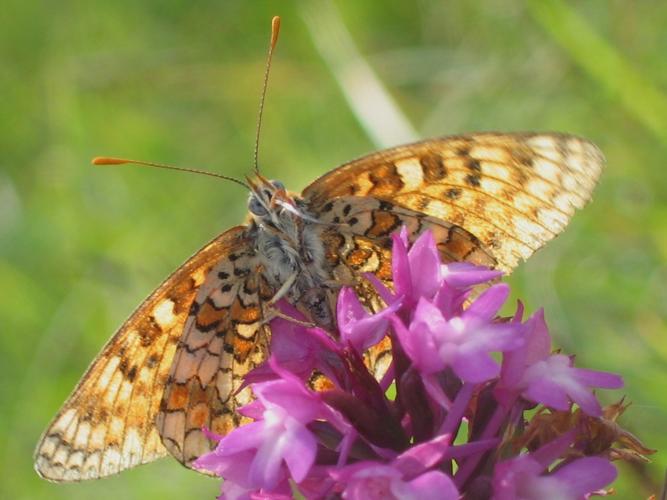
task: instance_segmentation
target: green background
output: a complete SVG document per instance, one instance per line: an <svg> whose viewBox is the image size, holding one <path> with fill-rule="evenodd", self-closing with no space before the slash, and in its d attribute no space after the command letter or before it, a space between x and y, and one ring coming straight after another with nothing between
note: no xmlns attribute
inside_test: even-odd
<svg viewBox="0 0 667 500"><path fill-rule="evenodd" d="M0 48L0 461L2 498L213 498L219 483L185 470L169 458L102 481L60 486L40 480L32 470L32 452L39 435L109 335L156 284L204 242L244 218L246 195L238 186L205 177L130 167L90 168L92 155L117 155L205 168L237 176L250 172L258 100L271 15L283 15L283 27L269 86L260 156L263 172L296 190L334 166L387 143L408 141L410 125L418 138L475 130L560 130L594 139L609 159L593 203L577 216L564 234L519 269L509 280L531 310L544 305L558 345L577 355L578 365L621 372L627 382L623 393L634 403L622 421L651 447L667 450L667 326L667 223L665 159L667 140L667 8L662 2L463 1L293 2L77 1L48 2L4 0ZM660 487L667 460L660 452L649 466L622 470L618 498L644 498ZM392 107L378 92L364 94L371 70L399 113L363 128L364 111L376 118ZM357 98L367 106L362 109L347 104Z"/></svg>

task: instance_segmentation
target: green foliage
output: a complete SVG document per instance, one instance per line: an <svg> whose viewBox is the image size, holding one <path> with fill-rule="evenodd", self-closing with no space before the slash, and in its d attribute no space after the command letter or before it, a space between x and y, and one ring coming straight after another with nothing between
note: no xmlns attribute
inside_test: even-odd
<svg viewBox="0 0 667 500"><path fill-rule="evenodd" d="M335 50L346 50L339 40L311 27L340 15L360 53L359 67L372 68L409 121L423 137L475 130L560 130L579 134L596 141L609 159L593 204L576 217L566 232L511 276L517 295L528 300L528 310L544 305L552 331L567 352L577 352L583 366L622 372L628 384L624 392L634 403L623 422L651 447L665 449L667 336L667 180L663 166L667 142L667 58L667 8L656 3L532 1L526 3L498 1L340 2L316 9L313 2L110 2L96 1L30 2L6 0L0 40L0 152L0 401L1 498L213 498L219 485L166 459L107 480L73 485L54 485L40 480L32 470L32 451L40 433L106 339L155 284L213 235L243 220L246 196L236 185L190 175L127 167L92 168L88 161L95 155L126 156L210 169L239 177L250 171L256 116L271 15L279 14L284 18L268 94L260 155L263 172L297 190L332 167L375 148L346 99L360 89L337 86L341 71L323 57L322 40ZM633 471L627 468L617 486L620 498L640 498L658 490L667 461L660 453L653 464Z"/></svg>

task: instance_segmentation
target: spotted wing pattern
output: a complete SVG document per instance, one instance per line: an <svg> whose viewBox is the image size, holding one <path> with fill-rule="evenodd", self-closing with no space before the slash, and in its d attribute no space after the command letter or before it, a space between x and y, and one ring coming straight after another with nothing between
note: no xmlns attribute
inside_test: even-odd
<svg viewBox="0 0 667 500"><path fill-rule="evenodd" d="M323 234L327 259L331 267L334 280L341 284L352 284L364 304L372 310L379 311L384 305L371 283L362 277L367 273L371 273L391 287L392 278L391 269L391 235L404 226L408 229L409 238L413 242L423 231L430 230L444 262L467 262L494 268L496 261L477 238L462 228L445 221L396 205L391 202L370 197L344 196L328 202L323 206L318 219L332 227ZM366 362L377 378L382 378L391 360L391 346L387 338L366 353Z"/></svg>
<svg viewBox="0 0 667 500"><path fill-rule="evenodd" d="M245 244L242 238L245 229L239 226L224 233L203 248L161 284L153 294L144 301L103 348L43 435L35 453L35 468L42 477L54 481L74 481L107 476L128 468L154 460L167 454L154 423L160 406L160 402L177 346L197 292L211 270L221 258Z"/></svg>
<svg viewBox="0 0 667 500"><path fill-rule="evenodd" d="M510 270L563 230L576 209L582 207L588 200L600 174L604 159L597 147L584 139L564 134L517 134L483 133L435 139L381 151L350 162L324 175L304 190L303 197L315 210L324 211L333 198L344 196L372 197L384 200L458 226L475 236L497 261L499 269Z"/></svg>
<svg viewBox="0 0 667 500"><path fill-rule="evenodd" d="M409 237L412 242L425 230L431 231L445 262L464 261L492 267L497 263L477 237L461 227L444 220L426 215L395 203L372 197L343 196L325 203L317 216L322 223L331 225L331 229L325 232L325 246L331 255L329 259L334 268L334 276L338 279L346 279L338 275L346 268L356 272L372 272L385 281L390 280L390 260L378 259L366 245L381 247L385 258L390 259L391 235L405 226L408 231ZM351 241L346 235L354 236Z"/></svg>
<svg viewBox="0 0 667 500"><path fill-rule="evenodd" d="M253 248L249 246L243 250L226 255L213 270L197 294L183 332L163 396L157 421L157 427L169 452L184 465L191 466L193 460L210 450L212 443L201 430L205 427L220 435L224 435L242 423L242 418L235 410L252 400L249 387L238 392L245 374L264 360L268 353L269 333L268 325L263 323L265 306L275 293L261 274Z"/></svg>

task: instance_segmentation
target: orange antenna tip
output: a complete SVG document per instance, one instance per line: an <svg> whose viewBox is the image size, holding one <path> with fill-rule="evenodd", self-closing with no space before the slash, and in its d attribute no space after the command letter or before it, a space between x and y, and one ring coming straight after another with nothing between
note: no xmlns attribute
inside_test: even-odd
<svg viewBox="0 0 667 500"><path fill-rule="evenodd" d="M130 162L124 159L109 157L96 157L91 160L92 165L115 165L126 164Z"/></svg>
<svg viewBox="0 0 667 500"><path fill-rule="evenodd" d="M197 169L178 167L166 164L157 163L138 160L125 159L112 157L96 157L92 159L92 165L116 165L131 164L141 166L151 167L198 174L214 177L231 181L240 185L250 190L250 186L247 184L235 178L203 170Z"/></svg>
<svg viewBox="0 0 667 500"><path fill-rule="evenodd" d="M267 56L267 60L263 83L260 98L256 133L253 160L254 170L256 174L259 174L258 156L259 150L259 140L262 122L263 111L267 88L268 80L271 64L273 52L277 43L280 27L280 17L275 15L272 19L272 23L271 37Z"/></svg>
<svg viewBox="0 0 667 500"><path fill-rule="evenodd" d="M276 44L278 39L280 27L280 17L275 15L272 19L272 25L271 46L275 47Z"/></svg>

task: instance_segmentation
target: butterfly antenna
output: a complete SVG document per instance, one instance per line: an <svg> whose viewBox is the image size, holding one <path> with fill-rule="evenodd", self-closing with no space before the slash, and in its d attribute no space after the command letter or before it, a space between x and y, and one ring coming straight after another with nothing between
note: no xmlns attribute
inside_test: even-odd
<svg viewBox="0 0 667 500"><path fill-rule="evenodd" d="M238 184L250 191L251 187L242 181L235 178L203 170L178 167L170 165L151 162L110 157L95 157L92 161L92 165L103 166L121 165L128 164L159 168L205 175L217 178L228 180Z"/></svg>
<svg viewBox="0 0 667 500"><path fill-rule="evenodd" d="M272 20L271 38L267 58L267 62L264 75L263 85L261 93L258 115L255 141L254 152L254 157L253 161L255 174L259 174L258 160L259 142L265 98L267 89L272 57L278 38L280 26L280 16L274 16Z"/></svg>

